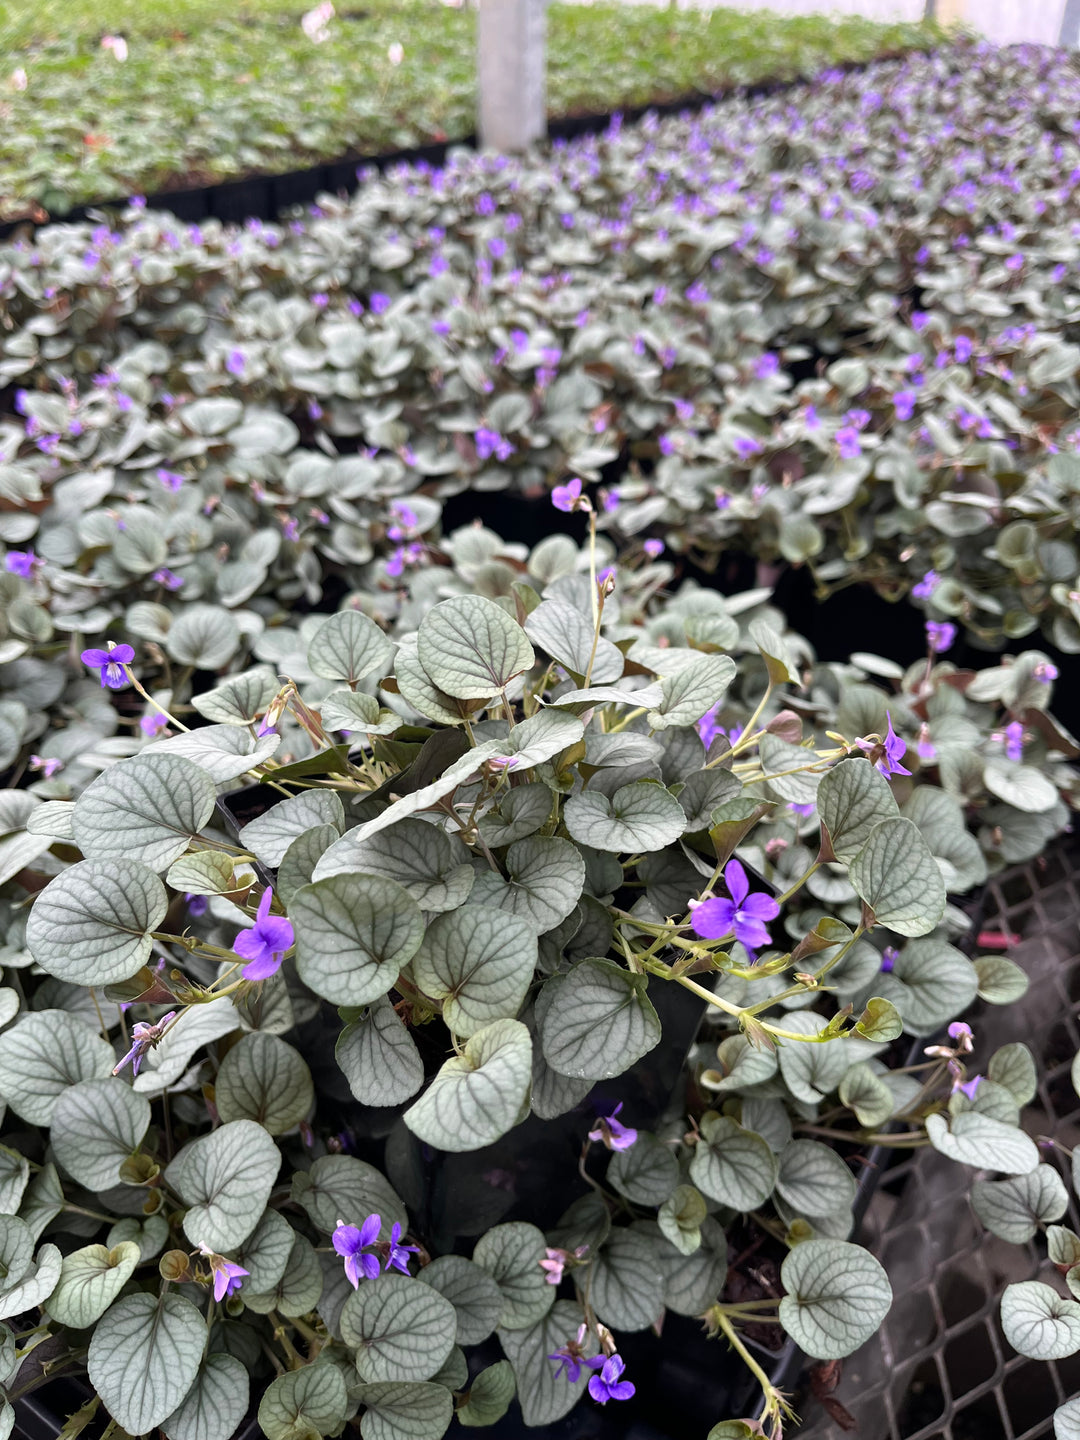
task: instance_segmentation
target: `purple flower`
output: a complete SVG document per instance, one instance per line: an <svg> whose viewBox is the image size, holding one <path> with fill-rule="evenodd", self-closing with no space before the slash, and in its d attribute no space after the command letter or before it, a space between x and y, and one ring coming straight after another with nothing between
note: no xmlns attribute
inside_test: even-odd
<svg viewBox="0 0 1080 1440"><path fill-rule="evenodd" d="M887 711L887 731L883 746L884 753L877 763L877 767L881 773L887 776L891 774L909 776L911 772L905 769L900 762L906 751L906 743L894 733L891 721L891 713Z"/></svg>
<svg viewBox="0 0 1080 1440"><path fill-rule="evenodd" d="M676 446L673 438L668 434L662 434L658 443L660 453L665 456L669 456L675 453Z"/></svg>
<svg viewBox="0 0 1080 1440"><path fill-rule="evenodd" d="M631 1148L637 1140L637 1131L624 1125L616 1118L623 1107L623 1102L619 1102L607 1117L598 1115L595 1128L588 1133L588 1138L592 1141L603 1143L610 1151L622 1151Z"/></svg>
<svg viewBox="0 0 1080 1440"><path fill-rule="evenodd" d="M480 427L475 433L474 439L476 445L477 455L480 460L487 460L494 454L499 461L506 461L515 451L515 446L498 432L485 427Z"/></svg>
<svg viewBox="0 0 1080 1440"><path fill-rule="evenodd" d="M971 1028L966 1022L954 1021L948 1027L947 1033L951 1039L960 1042L958 1047L968 1053L972 1048L973 1032Z"/></svg>
<svg viewBox="0 0 1080 1440"><path fill-rule="evenodd" d="M516 351L520 354L528 348L529 342L529 336L524 330L516 329L510 332L509 338Z"/></svg>
<svg viewBox="0 0 1080 1440"><path fill-rule="evenodd" d="M893 402L897 419L903 421L907 421L912 419L917 396L915 390L901 390L894 395Z"/></svg>
<svg viewBox="0 0 1080 1440"><path fill-rule="evenodd" d="M899 956L898 950L894 947L890 946L886 946L882 954L880 965L880 971L886 973L891 973Z"/></svg>
<svg viewBox="0 0 1080 1440"><path fill-rule="evenodd" d="M1059 672L1057 666L1048 661L1040 661L1033 668L1033 677L1037 682L1048 685L1058 678Z"/></svg>
<svg viewBox="0 0 1080 1440"><path fill-rule="evenodd" d="M38 562L35 553L31 550L26 552L10 551L5 558L5 567L7 571L23 578L31 578L35 566Z"/></svg>
<svg viewBox="0 0 1080 1440"><path fill-rule="evenodd" d="M184 899L188 906L188 910L191 917L198 918L207 913L209 903L206 896L193 894L189 892L184 894Z"/></svg>
<svg viewBox="0 0 1080 1440"><path fill-rule="evenodd" d="M240 1289L244 1278L251 1274L248 1270L211 1251L204 1245L200 1245L200 1252L209 1262L213 1278L213 1293L215 1301L220 1302Z"/></svg>
<svg viewBox="0 0 1080 1440"><path fill-rule="evenodd" d="M913 329L918 333L924 329L930 318L928 312L918 311L913 311L911 317L911 324Z"/></svg>
<svg viewBox="0 0 1080 1440"><path fill-rule="evenodd" d="M134 661L134 650L130 645L122 644L116 645L110 642L108 650L93 648L84 650L81 655L82 663L90 668L100 669L101 685L114 690L125 688L130 683L124 667Z"/></svg>
<svg viewBox="0 0 1080 1440"><path fill-rule="evenodd" d="M1009 760L1018 763L1023 760L1024 728L1020 722L1012 722L1005 729L1006 745L1006 753Z"/></svg>
<svg viewBox="0 0 1080 1440"><path fill-rule="evenodd" d="M392 1227L386 1258L385 1269L395 1268L405 1275L409 1275L408 1262L408 1255L419 1253L419 1247L404 1245L400 1244L401 1230L401 1225L395 1221Z"/></svg>
<svg viewBox="0 0 1080 1440"><path fill-rule="evenodd" d="M938 573L931 569L924 574L921 580L914 585L911 592L914 599L929 600L940 580Z"/></svg>
<svg viewBox="0 0 1080 1440"><path fill-rule="evenodd" d="M772 942L764 923L779 916L779 906L774 898L763 893L749 894L749 882L740 861L732 858L724 869L724 879L730 898L712 897L704 901L690 901L692 931L701 938L718 939L733 933L735 938L750 953Z"/></svg>
<svg viewBox="0 0 1080 1440"><path fill-rule="evenodd" d="M142 733L151 738L159 734L169 723L167 717L159 713L144 715L139 722Z"/></svg>
<svg viewBox="0 0 1080 1440"><path fill-rule="evenodd" d="M176 1012L170 1011L156 1023L136 1022L132 1031L132 1045L127 1053L112 1070L112 1075L117 1075L128 1063L132 1064L133 1075L138 1075L142 1060L148 1050L157 1044L169 1023L176 1017Z"/></svg>
<svg viewBox="0 0 1080 1440"><path fill-rule="evenodd" d="M687 301L694 305L701 305L708 301L708 293L707 289L703 283L699 281L688 287L685 293L685 297Z"/></svg>
<svg viewBox="0 0 1080 1440"><path fill-rule="evenodd" d="M804 818L811 816L815 811L815 804L812 802L807 803L789 802L786 808L793 813Z"/></svg>
<svg viewBox="0 0 1080 1440"><path fill-rule="evenodd" d="M268 886L261 897L254 926L241 932L234 942L233 951L250 962L241 972L244 979L255 981L263 980L277 973L286 952L295 942L294 930L288 919L269 915L274 893Z"/></svg>
<svg viewBox="0 0 1080 1440"><path fill-rule="evenodd" d="M932 654L940 654L950 649L955 641L957 632L956 626L949 622L927 621L925 626L928 645Z"/></svg>
<svg viewBox="0 0 1080 1440"><path fill-rule="evenodd" d="M552 502L555 508L568 513L581 507L582 481L575 477L565 485L558 485L553 488L551 496Z"/></svg>
<svg viewBox="0 0 1080 1440"><path fill-rule="evenodd" d="M571 1258L569 1252L556 1248L547 1247L545 1251L545 1257L538 1262L540 1266L545 1272L545 1283L555 1286L561 1282L567 1260Z"/></svg>
<svg viewBox="0 0 1080 1440"><path fill-rule="evenodd" d="M857 459L861 454L861 444L858 430L850 426L844 426L837 430L835 437L842 459Z"/></svg>
<svg viewBox="0 0 1080 1440"><path fill-rule="evenodd" d="M804 412L804 421L807 429L811 431L817 430L820 426L820 420L817 414L816 408L813 404L808 404Z"/></svg>
<svg viewBox="0 0 1080 1440"><path fill-rule="evenodd" d="M174 493L178 491L184 483L184 475L160 467L156 472L156 478L163 487Z"/></svg>
<svg viewBox="0 0 1080 1440"><path fill-rule="evenodd" d="M332 1243L336 1252L344 1258L344 1268L346 1276L354 1288L358 1288L360 1278L375 1279L380 1274L381 1268L379 1259L372 1248L377 1242L382 1223L379 1214L370 1214L360 1228L340 1222L332 1235Z"/></svg>
<svg viewBox="0 0 1080 1440"><path fill-rule="evenodd" d="M296 542L299 538L299 530L298 523L295 518L290 517L283 522L282 527L282 532L284 539L290 542Z"/></svg>
<svg viewBox="0 0 1080 1440"><path fill-rule="evenodd" d="M664 552L664 542L657 538L651 538L644 541L643 548L646 555L649 559L655 560Z"/></svg>
<svg viewBox="0 0 1080 1440"><path fill-rule="evenodd" d="M61 759L53 757L42 757L33 753L29 760L29 767L32 771L42 773L46 780L51 779L56 772L63 768L64 763Z"/></svg>
<svg viewBox="0 0 1080 1440"><path fill-rule="evenodd" d="M764 380L776 374L779 369L779 359L774 353L766 352L759 357L755 365L754 375L760 380Z"/></svg>
<svg viewBox="0 0 1080 1440"><path fill-rule="evenodd" d="M584 1322L579 1329L576 1339L568 1341L560 1350L548 1355L548 1359L555 1362L558 1367L555 1378L565 1377L570 1384L576 1383L580 1376L582 1367L585 1363L582 1351L588 1328Z"/></svg>
<svg viewBox="0 0 1080 1440"><path fill-rule="evenodd" d="M586 1362L590 1367L600 1370L590 1378L588 1386L590 1396L600 1404L606 1404L608 1400L628 1400L635 1394L635 1387L632 1382L619 1380L625 1369L624 1362L619 1355L615 1354L608 1358L598 1356Z"/></svg>
<svg viewBox="0 0 1080 1440"><path fill-rule="evenodd" d="M166 567L161 567L153 573L152 579L171 591L176 591L184 585L184 579L176 574Z"/></svg>
<svg viewBox="0 0 1080 1440"><path fill-rule="evenodd" d="M958 1081L954 1081L953 1089L954 1093L958 1091L962 1093L967 1097L969 1101L974 1101L978 1089L982 1082L983 1078L981 1075L975 1075L970 1081L962 1083Z"/></svg>
<svg viewBox="0 0 1080 1440"><path fill-rule="evenodd" d="M734 440L734 449L741 459L746 460L762 452L762 445L751 437L739 436Z"/></svg>
<svg viewBox="0 0 1080 1440"><path fill-rule="evenodd" d="M1007 270L1014 272L1019 270L1024 265L1023 256L1019 254L1014 254L1006 258L1004 263Z"/></svg>
<svg viewBox="0 0 1080 1440"><path fill-rule="evenodd" d="M386 312L390 307L392 302L390 297L384 293L376 292L369 297L369 307L373 314L380 315Z"/></svg>
<svg viewBox="0 0 1080 1440"><path fill-rule="evenodd" d="M955 358L958 363L965 364L970 360L973 348L971 339L965 335L958 335L955 341Z"/></svg>
<svg viewBox="0 0 1080 1440"><path fill-rule="evenodd" d="M226 368L228 372L238 377L243 376L245 369L245 358L243 352L238 349L234 349L229 354L226 361Z"/></svg>

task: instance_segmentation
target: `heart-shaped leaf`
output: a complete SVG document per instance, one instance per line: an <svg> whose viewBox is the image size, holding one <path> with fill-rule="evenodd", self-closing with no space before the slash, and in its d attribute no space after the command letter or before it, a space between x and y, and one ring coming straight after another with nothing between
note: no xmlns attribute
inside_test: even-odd
<svg viewBox="0 0 1080 1440"><path fill-rule="evenodd" d="M707 1196L730 1208L743 1212L757 1209L772 1193L777 1181L777 1161L765 1140L740 1126L732 1119L709 1111L703 1116L700 1125L701 1138L695 1146L689 1172L693 1183Z"/></svg>
<svg viewBox="0 0 1080 1440"><path fill-rule="evenodd" d="M445 1021L458 1036L471 1036L493 1021L516 1016L531 982L537 961L536 929L526 918L485 905L470 904L433 919L413 960L412 969L417 984L426 995L442 1002Z"/></svg>
<svg viewBox="0 0 1080 1440"><path fill-rule="evenodd" d="M90 1381L114 1419L131 1435L142 1435L159 1425L179 1407L196 1381L208 1333L203 1317L193 1304L176 1293L166 1292L158 1296L140 1292L118 1300L98 1322L89 1349L87 1365Z"/></svg>
<svg viewBox="0 0 1080 1440"><path fill-rule="evenodd" d="M317 994L339 1005L361 1005L370 1003L390 990L403 965L412 958L424 934L424 918L415 900L396 882L375 876L337 875L302 888L292 896L289 913L297 939L296 967L301 979Z"/></svg>
<svg viewBox="0 0 1080 1440"><path fill-rule="evenodd" d="M230 1440L247 1412L250 1388L248 1372L244 1364L236 1357L225 1353L212 1353L204 1358L192 1387L178 1409L160 1423L168 1440Z"/></svg>
<svg viewBox="0 0 1080 1440"><path fill-rule="evenodd" d="M313 877L317 882L337 875L359 873L381 877L395 882L405 888L422 910L431 913L456 909L465 902L473 885L474 871L468 863L468 851L438 826L414 817L406 817L374 838L357 840L357 831L350 831L327 849L314 869Z"/></svg>
<svg viewBox="0 0 1080 1440"><path fill-rule="evenodd" d="M647 980L607 960L589 959L575 966L567 975L554 977L545 984L537 1012L539 1037L546 1062L562 1075L595 1080L607 1079L622 1073L659 1043L661 1033L659 1020L647 994Z"/></svg>
<svg viewBox="0 0 1080 1440"><path fill-rule="evenodd" d="M808 1355L825 1361L849 1356L879 1328L892 1303L892 1288L883 1267L862 1247L839 1240L815 1239L798 1244L786 1257L781 1268L781 1279L787 1293L780 1303L779 1318L786 1331Z"/></svg>
<svg viewBox="0 0 1080 1440"><path fill-rule="evenodd" d="M240 843L268 866L279 867L291 843L311 828L326 824L332 825L340 835L345 823L344 810L340 796L334 791L308 790L277 803L259 817L242 827L239 833Z"/></svg>
<svg viewBox="0 0 1080 1440"><path fill-rule="evenodd" d="M463 1346L480 1344L491 1335L499 1321L503 1305L502 1294L494 1278L475 1262L458 1255L444 1255L420 1270L418 1279L436 1289L453 1305L456 1316L455 1344Z"/></svg>
<svg viewBox="0 0 1080 1440"><path fill-rule="evenodd" d="M925 1122L928 1138L937 1150L960 1163L1008 1174L1022 1175L1033 1171L1039 1162L1038 1150L1033 1141L1023 1132L992 1117L973 1110L951 1116L948 1121L942 1114L930 1114Z"/></svg>
<svg viewBox="0 0 1080 1440"><path fill-rule="evenodd" d="M1048 1164L1039 1164L1033 1171L998 1182L977 1182L972 1186L971 1197L972 1206L982 1223L996 1235L1014 1244L1024 1244L1033 1237L1040 1226L1059 1219L1064 1215L1068 1205L1068 1194L1056 1169Z"/></svg>
<svg viewBox="0 0 1080 1440"><path fill-rule="evenodd" d="M129 1240L110 1249L100 1244L90 1245L64 1256L59 1280L45 1307L49 1315L60 1324L79 1329L88 1329L104 1314L132 1274L140 1259L140 1246Z"/></svg>
<svg viewBox="0 0 1080 1440"><path fill-rule="evenodd" d="M0 1034L0 1093L16 1114L32 1125L49 1126L59 1096L71 1086L90 1079L105 1079L117 1061L112 1046L65 1010L41 1010L24 1015L17 1024Z"/></svg>
<svg viewBox="0 0 1080 1440"><path fill-rule="evenodd" d="M440 1440L449 1426L454 1413L453 1394L443 1385L430 1382L414 1383L380 1383L360 1386L353 1392L359 1403L365 1407L359 1423L362 1440Z"/></svg>
<svg viewBox="0 0 1080 1440"><path fill-rule="evenodd" d="M165 1178L189 1208L184 1219L184 1230L193 1245L204 1244L217 1253L233 1250L249 1237L263 1212L279 1170L281 1158L275 1142L260 1125L246 1118L228 1123L187 1145L169 1165Z"/></svg>
<svg viewBox="0 0 1080 1440"><path fill-rule="evenodd" d="M864 847L877 823L898 817L899 810L887 781L867 759L847 759L832 767L822 778L818 788L816 799L819 816L829 835L834 853L839 861L849 865Z"/></svg>
<svg viewBox="0 0 1080 1440"><path fill-rule="evenodd" d="M401 1104L412 1097L421 1086L424 1076L423 1064L413 1037L397 1014L390 1000L384 996L375 1001L361 1018L343 1028L335 1048L335 1058L355 1098L365 1105L382 1107Z"/></svg>
<svg viewBox="0 0 1080 1440"><path fill-rule="evenodd" d="M1005 1338L1014 1349L1028 1358L1042 1361L1064 1359L1080 1350L1080 1305L1075 1300L1065 1299L1048 1285L1036 1280L1007 1285L1001 1300L1001 1324Z"/></svg>
<svg viewBox="0 0 1080 1440"><path fill-rule="evenodd" d="M449 696L461 699L485 699L500 691L516 676L532 666L534 655L525 632L506 612L492 601L476 595L464 595L444 600L426 613L419 627L417 650L419 661L434 684Z"/></svg>
<svg viewBox="0 0 1080 1440"><path fill-rule="evenodd" d="M120 1166L138 1148L150 1124L151 1111L149 1102L120 1080L111 1077L81 1082L64 1091L56 1101L52 1118L51 1139L54 1155L61 1167L86 1188L96 1192L117 1185Z"/></svg>
<svg viewBox="0 0 1080 1440"><path fill-rule="evenodd" d="M351 685L375 671L382 671L393 654L393 644L371 618L356 610L346 610L333 615L318 628L308 644L307 657L312 673L323 678L341 680Z"/></svg>
<svg viewBox="0 0 1080 1440"><path fill-rule="evenodd" d="M927 844L912 821L895 817L881 822L872 829L865 844L849 865L849 879L859 896L873 912L877 922L904 936L922 936L934 929L944 913L946 902L946 891L940 870Z"/></svg>
<svg viewBox="0 0 1080 1440"><path fill-rule="evenodd" d="M310 1440L313 1435L323 1436L332 1434L340 1429L349 1411L349 1400L345 1380L340 1369L329 1363L315 1363L281 1375L268 1386L259 1404L258 1423L268 1440Z"/></svg>
<svg viewBox="0 0 1080 1440"><path fill-rule="evenodd" d="M356 1352L356 1368L362 1383L427 1380L438 1371L452 1349L458 1321L452 1303L433 1287L399 1274L389 1273L361 1285L345 1302L339 1324L343 1342Z"/></svg>
<svg viewBox="0 0 1080 1440"><path fill-rule="evenodd" d="M418 1138L438 1149L456 1152L474 1150L493 1143L519 1120L530 1082L532 1043L527 1028L517 1020L503 1018L475 1032L467 1042L463 1053L446 1061L420 1098L404 1113L403 1120Z"/></svg>
<svg viewBox="0 0 1080 1440"><path fill-rule="evenodd" d="M216 796L214 781L195 764L178 756L150 752L112 766L90 785L77 800L72 818L74 839L88 860L116 859L132 853L153 870L164 870L184 852L213 815Z"/></svg>
<svg viewBox="0 0 1080 1440"><path fill-rule="evenodd" d="M580 843L602 851L640 853L662 850L680 837L687 826L686 817L677 799L660 784L642 780L619 788L610 799L601 792L586 790L567 799L564 808L564 823L571 836Z"/></svg>
<svg viewBox="0 0 1080 1440"><path fill-rule="evenodd" d="M545 1256L546 1242L544 1235L536 1226L523 1222L511 1222L495 1226L482 1235L474 1248L473 1261L493 1278L502 1296L502 1308L498 1322L500 1329L515 1331L532 1325L546 1315L555 1301L555 1289L548 1284L539 1263Z"/></svg>
<svg viewBox="0 0 1080 1440"><path fill-rule="evenodd" d="M243 1119L255 1121L271 1135L276 1136L292 1129L308 1115L314 1101L314 1089L310 1071L298 1052L275 1035L257 1032L242 1037L227 1053L219 1068L215 1083L215 1106L223 1123Z"/></svg>
<svg viewBox="0 0 1080 1440"><path fill-rule="evenodd" d="M49 974L74 984L102 986L131 978L146 962L152 951L152 931L162 923L168 907L167 893L159 877L140 861L114 859L76 863L52 880L36 898L26 929L27 945L36 962Z"/></svg>

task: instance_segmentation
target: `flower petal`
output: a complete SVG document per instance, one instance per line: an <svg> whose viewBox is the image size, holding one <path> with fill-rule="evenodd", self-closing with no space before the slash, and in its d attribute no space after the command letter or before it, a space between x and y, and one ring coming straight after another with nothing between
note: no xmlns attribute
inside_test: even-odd
<svg viewBox="0 0 1080 1440"><path fill-rule="evenodd" d="M692 914L691 927L697 936L708 939L717 939L731 932L737 907L733 901L713 896L695 907Z"/></svg>
<svg viewBox="0 0 1080 1440"><path fill-rule="evenodd" d="M133 647L127 644L120 644L113 647L109 655L111 661L127 664L131 663L134 659L134 652Z"/></svg>
<svg viewBox="0 0 1080 1440"><path fill-rule="evenodd" d="M346 1256L354 1255L361 1247L360 1231L356 1226L348 1225L341 1225L336 1228L332 1236L332 1244L339 1255Z"/></svg>
<svg viewBox="0 0 1080 1440"><path fill-rule="evenodd" d="M374 1244L378 1239L382 1226L381 1216L374 1212L365 1219L359 1232L361 1245L365 1246Z"/></svg>
<svg viewBox="0 0 1080 1440"><path fill-rule="evenodd" d="M724 871L724 879L730 895L737 908L749 892L749 883L744 869L740 862L733 858L728 863Z"/></svg>
<svg viewBox="0 0 1080 1440"><path fill-rule="evenodd" d="M755 892L747 897L740 908L743 915L755 921L769 921L777 918L780 912L780 906L774 898L761 892Z"/></svg>
<svg viewBox="0 0 1080 1440"><path fill-rule="evenodd" d="M85 666L96 668L109 663L110 657L109 652L99 648L92 648L83 651L80 658Z"/></svg>
<svg viewBox="0 0 1080 1440"><path fill-rule="evenodd" d="M269 978L277 973L282 963L282 955L264 954L255 959L241 971L242 978L251 981L259 981Z"/></svg>

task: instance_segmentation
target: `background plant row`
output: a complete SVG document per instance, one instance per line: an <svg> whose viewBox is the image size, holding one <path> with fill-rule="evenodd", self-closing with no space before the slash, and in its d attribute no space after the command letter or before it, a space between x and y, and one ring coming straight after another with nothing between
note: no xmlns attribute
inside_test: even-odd
<svg viewBox="0 0 1080 1440"><path fill-rule="evenodd" d="M33 212L37 205L58 216L75 204L183 185L211 183L255 171L280 172L346 154L370 154L472 134L475 122L475 11L428 0L374 0L359 7L341 3L322 43L314 43L299 25L307 4L294 0L216 6L201 0L172 5L28 3L14 0L0 23L0 99L4 123L0 151L0 219ZM840 62L860 61L925 45L941 33L931 26L712 12L703 14L555 4L549 8L548 102L553 115L604 111L766 79L782 79ZM99 43L106 33L126 39L127 59L121 63ZM396 66L387 55L393 44L403 45L404 57ZM6 77L20 68L27 76L24 90Z"/></svg>
<svg viewBox="0 0 1080 1440"><path fill-rule="evenodd" d="M115 223L48 228L0 249L0 375L7 381L0 532L10 549L35 549L47 615L16 622L13 644L47 639L51 625L95 634L131 599L217 600L232 607L318 597L329 573L346 585L394 583L404 567L422 565L445 498L466 488L540 494L572 474L605 487L593 495L619 548L650 535L703 564L732 546L811 569L823 589L863 580L894 598L935 573L920 603L990 646L1040 629L1065 651L1078 649L1076 400L1078 77L1061 56L981 48L891 62L772 100L732 100L694 117L624 127L524 160L457 154L442 169L403 170L283 226L191 227L137 208Z"/></svg>

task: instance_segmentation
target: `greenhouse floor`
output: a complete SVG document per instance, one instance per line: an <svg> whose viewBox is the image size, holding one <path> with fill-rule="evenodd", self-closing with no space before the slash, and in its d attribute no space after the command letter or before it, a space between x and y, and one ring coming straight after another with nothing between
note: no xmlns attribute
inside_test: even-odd
<svg viewBox="0 0 1080 1440"><path fill-rule="evenodd" d="M1052 1435L1052 1411L1080 1387L1080 1355L1056 1364L1037 1363L1018 1356L1003 1339L997 1310L1004 1285L1050 1271L1042 1236L1026 1246L1010 1245L983 1230L966 1201L973 1173L927 1148L887 1170L868 1210L861 1239L887 1268L896 1298L884 1328L846 1363L835 1396L857 1421L859 1440L1032 1440ZM990 883L982 929L1019 935L1021 941L1008 953L1031 977L1025 999L1003 1010L986 1005L972 1017L976 1062L1003 1044L1021 1040L1035 1053L1040 1091L1025 1113L1026 1129L1037 1139L1048 1136L1069 1149L1080 1143L1080 1103L1069 1074L1080 1040L1080 837L1070 835L1039 859L1001 874ZM813 1400L803 1402L800 1440L835 1440L843 1431ZM1078 1225L1074 1199L1062 1224ZM1056 1158L1067 1175L1064 1155Z"/></svg>

